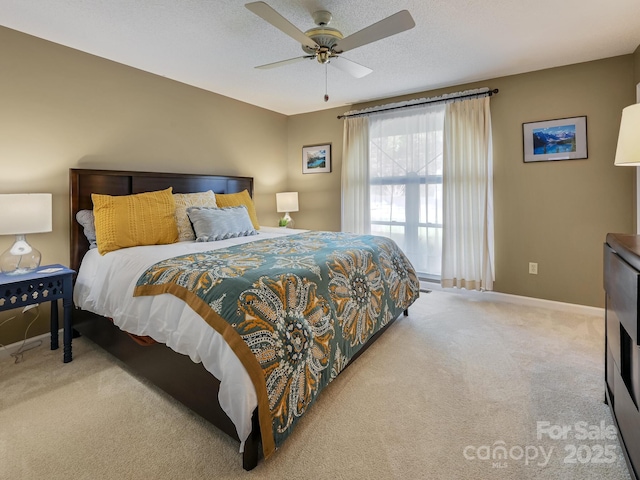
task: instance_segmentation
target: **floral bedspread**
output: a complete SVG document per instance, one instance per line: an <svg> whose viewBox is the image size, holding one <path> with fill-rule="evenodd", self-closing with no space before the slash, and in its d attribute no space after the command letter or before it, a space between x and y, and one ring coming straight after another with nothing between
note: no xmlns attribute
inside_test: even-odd
<svg viewBox="0 0 640 480"><path fill-rule="evenodd" d="M266 459L287 437L298 420L313 403L320 391L334 379L370 337L413 303L419 294L419 282L411 264L395 243L388 238L328 232L309 232L257 241L228 248L180 256L160 262L149 268L138 280L134 296L170 293L184 300L223 336L245 367L256 389L263 447Z"/></svg>

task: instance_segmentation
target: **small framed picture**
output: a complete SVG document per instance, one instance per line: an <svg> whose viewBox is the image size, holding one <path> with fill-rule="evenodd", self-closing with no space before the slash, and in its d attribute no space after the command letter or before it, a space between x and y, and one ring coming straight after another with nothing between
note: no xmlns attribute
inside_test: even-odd
<svg viewBox="0 0 640 480"><path fill-rule="evenodd" d="M302 149L302 170L303 174L320 173L327 173L331 172L331 144L321 144L323 145L304 146Z"/></svg>
<svg viewBox="0 0 640 480"><path fill-rule="evenodd" d="M523 123L524 162L556 161L560 160L587 159L587 137L586 116L575 117L527 123Z"/></svg>

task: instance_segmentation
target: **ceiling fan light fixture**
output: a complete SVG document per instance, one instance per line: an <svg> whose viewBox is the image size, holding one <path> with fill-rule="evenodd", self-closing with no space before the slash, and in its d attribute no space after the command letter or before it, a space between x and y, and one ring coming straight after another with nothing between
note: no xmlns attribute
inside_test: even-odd
<svg viewBox="0 0 640 480"><path fill-rule="evenodd" d="M342 40L344 38L341 32L336 29L329 27L316 27L306 31L305 35L312 39L319 47L327 47L330 49L335 45L338 40ZM315 49L309 47L303 44L302 48L305 53L312 54L316 52L317 48Z"/></svg>
<svg viewBox="0 0 640 480"><path fill-rule="evenodd" d="M332 56L332 52L328 49L326 47L322 47L322 48L318 50L317 55L316 54L319 63L324 64L328 63L330 59Z"/></svg>

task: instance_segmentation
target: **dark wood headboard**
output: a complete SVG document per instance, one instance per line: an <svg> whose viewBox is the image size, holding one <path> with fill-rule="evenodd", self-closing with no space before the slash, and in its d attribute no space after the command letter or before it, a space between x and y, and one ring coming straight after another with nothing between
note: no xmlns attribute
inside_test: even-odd
<svg viewBox="0 0 640 480"><path fill-rule="evenodd" d="M83 257L89 248L89 243L84 235L83 230L76 220L76 213L80 210L93 208L91 193L114 195L124 195L161 190L172 187L174 193L190 193L210 190L219 194L240 192L246 189L253 197L253 177L222 176L195 174L184 174L82 169L70 169L69 174L70 198L70 267L77 271Z"/></svg>

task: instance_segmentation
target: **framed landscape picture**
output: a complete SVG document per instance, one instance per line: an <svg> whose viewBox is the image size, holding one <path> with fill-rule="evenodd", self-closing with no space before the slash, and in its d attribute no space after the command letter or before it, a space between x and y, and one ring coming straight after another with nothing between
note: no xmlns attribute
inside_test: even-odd
<svg viewBox="0 0 640 480"><path fill-rule="evenodd" d="M331 144L321 144L323 145L304 146L302 150L302 170L303 174L314 173L327 173L331 172Z"/></svg>
<svg viewBox="0 0 640 480"><path fill-rule="evenodd" d="M561 160L583 159L587 158L587 139L586 116L575 117L527 123L523 123L524 162L556 161Z"/></svg>

